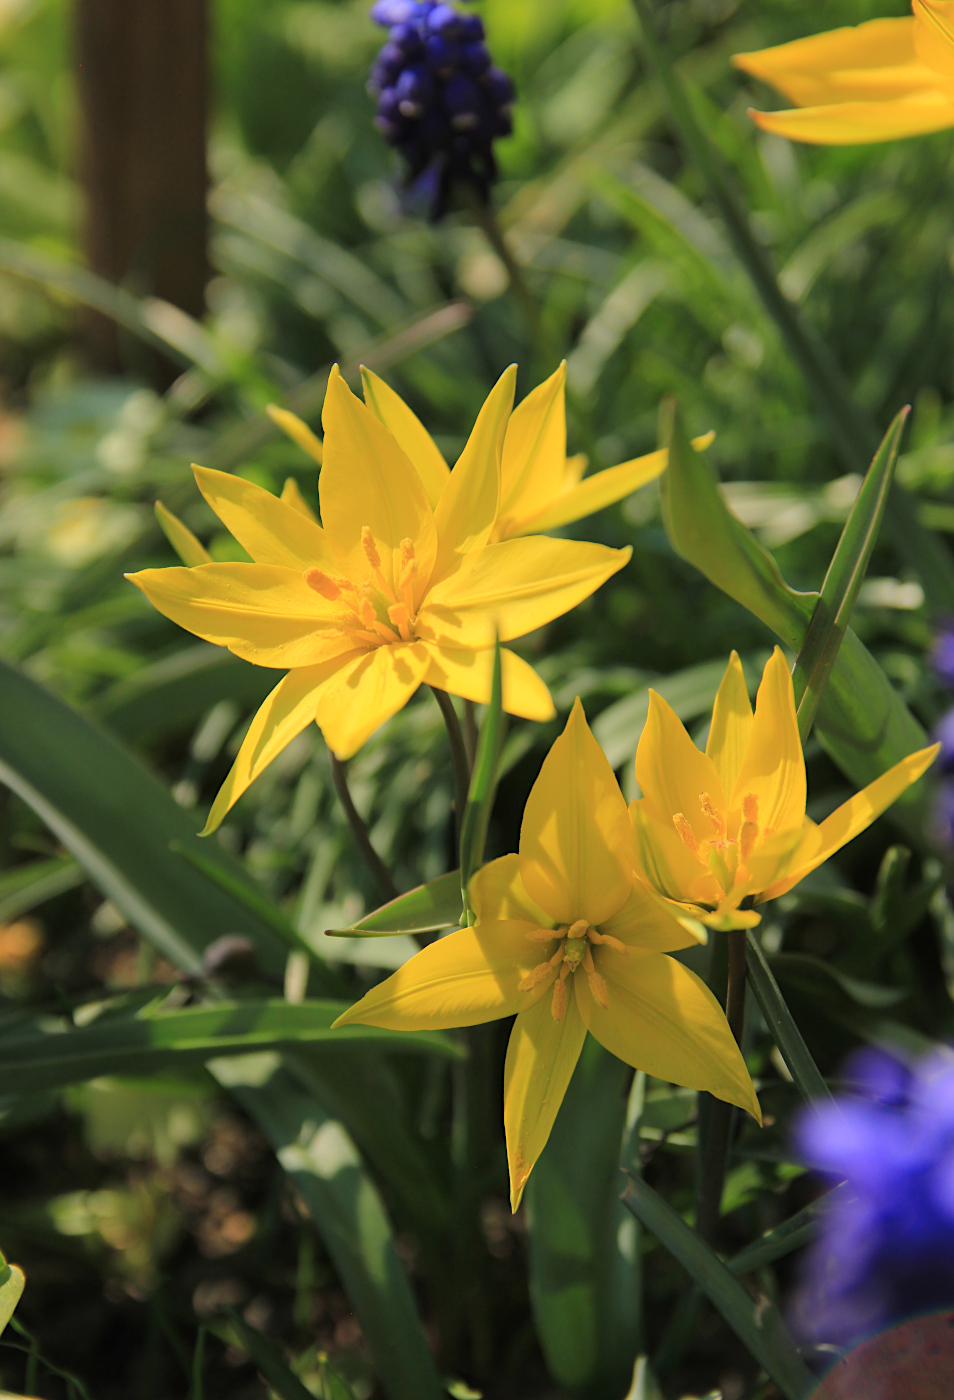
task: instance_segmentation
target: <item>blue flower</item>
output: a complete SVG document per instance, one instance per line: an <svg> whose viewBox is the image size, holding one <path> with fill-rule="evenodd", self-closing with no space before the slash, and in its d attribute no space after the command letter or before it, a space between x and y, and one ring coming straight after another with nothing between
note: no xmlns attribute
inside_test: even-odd
<svg viewBox="0 0 954 1400"><path fill-rule="evenodd" d="M805 1164L845 1185L837 1192L823 1221L821 1236L806 1257L792 1320L803 1337L843 1346L918 1313L954 1306L954 1053L940 1049L910 1066L882 1050L868 1049L854 1055L845 1069L851 1092L833 1102L804 1110L795 1124L797 1152Z"/></svg>
<svg viewBox="0 0 954 1400"><path fill-rule="evenodd" d="M949 686L954 687L954 627L948 627L936 636L932 651L932 659L935 670L941 680Z"/></svg>
<svg viewBox="0 0 954 1400"><path fill-rule="evenodd" d="M399 150L407 165L406 184L413 194L426 197L432 219L438 219L445 212L454 184L468 184L485 203L497 174L493 141L512 132L510 109L516 95L510 78L491 63L481 19L434 0L375 0L370 17L390 32L371 70L369 88L377 98L376 124L387 142Z"/></svg>

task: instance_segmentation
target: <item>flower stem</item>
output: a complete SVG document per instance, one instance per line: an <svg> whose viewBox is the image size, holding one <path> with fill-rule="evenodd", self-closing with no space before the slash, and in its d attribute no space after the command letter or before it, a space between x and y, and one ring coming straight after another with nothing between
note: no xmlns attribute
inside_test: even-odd
<svg viewBox="0 0 954 1400"><path fill-rule="evenodd" d="M705 1120L705 1135L700 1174L696 1221L696 1230L704 1240L711 1243L718 1229L723 1189L728 1158L733 1112L733 1106L722 1100L709 1097ZM726 1016L735 1039L740 1045L744 1025L747 945L745 929L731 930L726 936L728 952L728 973L726 995Z"/></svg>
<svg viewBox="0 0 954 1400"><path fill-rule="evenodd" d="M527 338L531 347L536 347L540 329L540 310L539 303L527 284L522 268L516 259L497 218L492 202L484 203L474 189L467 185L462 185L462 194L468 208L492 249L503 265L507 273L511 290L524 320Z"/></svg>
<svg viewBox="0 0 954 1400"><path fill-rule="evenodd" d="M375 850L371 842L367 826L355 807L348 784L346 764L329 750L334 787L343 808L358 850L383 900L387 902L398 897L399 891L388 869Z"/></svg>
<svg viewBox="0 0 954 1400"><path fill-rule="evenodd" d="M464 701L464 715L463 734L469 765L472 771L476 755L478 736L478 728L476 720L476 710L475 703L469 699Z"/></svg>
<svg viewBox="0 0 954 1400"><path fill-rule="evenodd" d="M455 816L455 846L459 853L461 826L470 784L470 766L463 734L451 696L444 690L430 686L442 714L447 731L453 772Z"/></svg>

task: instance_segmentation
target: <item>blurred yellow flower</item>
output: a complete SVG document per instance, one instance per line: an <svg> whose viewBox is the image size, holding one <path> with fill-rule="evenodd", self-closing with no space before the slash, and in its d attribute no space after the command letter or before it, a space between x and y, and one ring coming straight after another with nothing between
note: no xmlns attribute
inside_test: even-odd
<svg viewBox="0 0 954 1400"><path fill-rule="evenodd" d="M577 700L563 734L555 742L527 799L518 852L491 862L474 877L469 892L477 922L429 945L340 1017L336 1026L352 1022L406 1030L468 1026L516 1014L505 1065L504 1112L513 1210L548 1138L588 1030L615 1056L659 1078L706 1091L741 1107L762 1121L753 1085L719 1003L701 980L667 953L694 944L703 932L634 877L632 835L624 798Z"/></svg>
<svg viewBox="0 0 954 1400"><path fill-rule="evenodd" d="M510 368L490 392L458 463L434 501L420 459L409 456L390 429L349 391L336 368L330 376L323 414L325 434L320 484L321 528L296 489L287 486L281 499L240 477L196 467L196 479L204 498L254 561L151 569L129 576L161 612L183 627L255 664L289 670L256 714L228 777L216 798L205 831L211 832L254 779L299 732L316 719L331 750L347 759L425 683L477 702L489 701L495 634L505 641L534 630L576 606L626 563L632 550L544 538L491 542L499 502L502 447L513 396L515 369ZM503 703L508 712L543 721L555 714L548 690L529 665L507 650L503 651ZM201 558L183 525L177 529L163 523L196 562Z"/></svg>
<svg viewBox="0 0 954 1400"><path fill-rule="evenodd" d="M913 17L875 19L853 27L845 27L756 52L734 55L735 66L779 90L801 109L773 113L749 112L760 128L802 142L835 145L883 142L954 127L954 0L912 0Z"/></svg>
<svg viewBox="0 0 954 1400"><path fill-rule="evenodd" d="M713 928L731 929L758 924L761 915L741 904L760 903L782 895L868 826L927 769L939 750L937 744L910 754L817 825L806 814L806 775L796 718L792 680L782 652L777 646L764 671L753 715L739 657L733 652L715 701L705 754L699 751L666 701L652 690L648 718L636 752L636 778L643 796L629 807L636 840L636 869L658 893Z"/></svg>

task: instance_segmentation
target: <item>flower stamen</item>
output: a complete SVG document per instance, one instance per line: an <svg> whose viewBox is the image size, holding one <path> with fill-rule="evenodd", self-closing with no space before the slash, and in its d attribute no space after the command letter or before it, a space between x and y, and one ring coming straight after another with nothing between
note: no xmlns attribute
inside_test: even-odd
<svg viewBox="0 0 954 1400"><path fill-rule="evenodd" d="M700 848L690 823L682 812L676 812L672 818L673 824L680 838L694 855L700 856Z"/></svg>
<svg viewBox="0 0 954 1400"><path fill-rule="evenodd" d="M602 1009L608 1009L608 994L605 981L596 970L591 950L587 947L582 960L583 966L593 998Z"/></svg>
<svg viewBox="0 0 954 1400"><path fill-rule="evenodd" d="M330 601L334 601L340 598L342 594L342 586L327 574L318 568L310 568L305 573L305 580L307 585L316 592Z"/></svg>
<svg viewBox="0 0 954 1400"><path fill-rule="evenodd" d="M718 812L712 799L708 793L704 792L699 795L700 806L704 815L716 827L716 839L720 841L724 839L726 834L726 822L724 816Z"/></svg>

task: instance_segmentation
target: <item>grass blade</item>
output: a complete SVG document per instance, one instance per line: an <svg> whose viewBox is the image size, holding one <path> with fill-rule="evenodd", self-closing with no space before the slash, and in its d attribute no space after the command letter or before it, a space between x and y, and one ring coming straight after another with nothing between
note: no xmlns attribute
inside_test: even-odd
<svg viewBox="0 0 954 1400"><path fill-rule="evenodd" d="M772 973L759 942L752 930L747 930L748 957L746 966L747 976L769 1030L799 1091L807 1101L830 1098L830 1092L805 1043Z"/></svg>
<svg viewBox="0 0 954 1400"><path fill-rule="evenodd" d="M230 1310L228 1314L229 1329L252 1359L270 1389L279 1400L316 1400L313 1395L291 1369L280 1350L263 1333L249 1325L236 1311Z"/></svg>
<svg viewBox="0 0 954 1400"><path fill-rule="evenodd" d="M0 923L12 921L46 901L81 885L86 877L82 867L70 857L54 857L47 860L32 862L0 875Z"/></svg>
<svg viewBox="0 0 954 1400"><path fill-rule="evenodd" d="M720 1259L667 1203L639 1177L631 1176L621 1200L637 1219L658 1238L682 1265L788 1400L804 1400L816 1386L816 1380L804 1362L773 1304L764 1298L756 1300L746 1291Z"/></svg>
<svg viewBox="0 0 954 1400"><path fill-rule="evenodd" d="M499 761L506 730L506 723L502 706L502 666L499 639L495 645L495 650L490 703L481 726L461 828L460 849L460 885L465 919L469 926L473 920L468 895L469 882L482 863L489 821L495 796Z"/></svg>
<svg viewBox="0 0 954 1400"><path fill-rule="evenodd" d="M812 1202L778 1226L766 1232L758 1239L741 1250L726 1263L732 1275L739 1276L759 1269L791 1253L807 1244L816 1236L819 1222L830 1209L834 1198L842 1188L837 1186L833 1191Z"/></svg>

